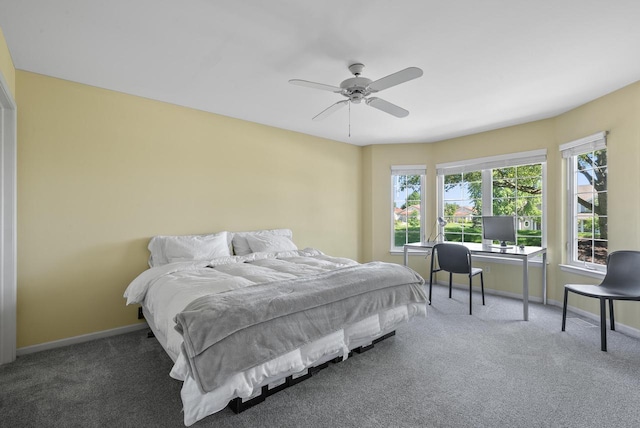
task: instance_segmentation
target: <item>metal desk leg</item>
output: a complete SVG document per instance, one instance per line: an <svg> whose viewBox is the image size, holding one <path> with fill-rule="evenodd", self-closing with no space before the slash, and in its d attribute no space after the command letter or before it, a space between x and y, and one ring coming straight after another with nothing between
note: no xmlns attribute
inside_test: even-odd
<svg viewBox="0 0 640 428"><path fill-rule="evenodd" d="M528 257L523 258L523 317L525 321L528 321L528 302L529 295L528 272Z"/></svg>
<svg viewBox="0 0 640 428"><path fill-rule="evenodd" d="M542 255L542 264L543 262L542 271L543 293L543 304L546 305L547 303L547 265L546 261L547 255L546 250Z"/></svg>

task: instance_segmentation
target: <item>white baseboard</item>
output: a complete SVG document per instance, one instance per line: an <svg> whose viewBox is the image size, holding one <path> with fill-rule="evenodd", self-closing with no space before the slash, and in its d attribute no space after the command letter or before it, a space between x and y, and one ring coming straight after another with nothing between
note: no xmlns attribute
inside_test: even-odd
<svg viewBox="0 0 640 428"><path fill-rule="evenodd" d="M599 325L600 321L600 315L598 312L597 314L567 305L567 311L584 317L592 320ZM640 330L620 323L621 322L615 321L616 331L635 338L640 338ZM564 303L559 301L553 300L548 300L547 304L551 305L556 306L562 309ZM615 309L613 313L617 313ZM608 320L607 324L610 325ZM566 315L569 317L569 314Z"/></svg>
<svg viewBox="0 0 640 428"><path fill-rule="evenodd" d="M19 348L15 351L17 356L25 355L33 353L86 342L93 340L114 336L149 328L147 322L142 322L126 326L63 339L30 346ZM633 337L640 338L640 330L617 322L615 330ZM568 311L572 312L595 321L599 323L600 319L599 314L596 314L570 306L568 306ZM485 293L487 294L519 299L523 298L521 294L502 291L485 288ZM547 304L562 308L562 302L554 300L548 299ZM529 301L541 303L543 298L537 297L530 297ZM468 285L458 284L453 283L453 288L468 288ZM435 282L438 285L448 287L448 283Z"/></svg>
<svg viewBox="0 0 640 428"><path fill-rule="evenodd" d="M567 308L568 311L592 320L599 324L601 315L573 307L569 305ZM617 331L632 337L640 338L640 330L620 323L616 321L616 331ZM485 294L502 296L522 300L522 294L489 289L485 287ZM561 308L563 307L563 302L550 299L547 299L547 304ZM468 284L459 284L453 283L451 287L458 289L468 289ZM530 296L529 299L530 302L542 303L543 299L540 297ZM434 284L446 287L448 287L448 282L435 282ZM428 287L428 283L424 285ZM474 290L476 287L474 284Z"/></svg>
<svg viewBox="0 0 640 428"><path fill-rule="evenodd" d="M495 295L522 300L523 296L521 293L515 293L498 290L496 290L485 288L485 294ZM529 296L529 302L542 303L544 299L541 297L533 296ZM468 284L467 286L464 288L468 288Z"/></svg>
<svg viewBox="0 0 640 428"><path fill-rule="evenodd" d="M485 287L485 294L494 295L511 298L522 300L522 293L514 293L505 291L497 290L492 289ZM468 290L469 284L463 284L453 283L451 288ZM543 301L542 297L533 296L529 296L529 302L542 303ZM448 282L445 283L438 281L433 283L436 285L443 286L448 288ZM480 284L474 284L473 289L479 291L480 291ZM424 286L428 288L428 282Z"/></svg>
<svg viewBox="0 0 640 428"><path fill-rule="evenodd" d="M148 328L147 322L142 322L126 326L92 333L39 344L16 349L16 355L19 356L62 347L86 342L98 339L119 335Z"/></svg>

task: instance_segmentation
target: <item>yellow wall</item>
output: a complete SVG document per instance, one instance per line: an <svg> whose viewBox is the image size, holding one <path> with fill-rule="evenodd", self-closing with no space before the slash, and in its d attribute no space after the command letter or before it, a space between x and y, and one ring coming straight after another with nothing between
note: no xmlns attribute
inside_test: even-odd
<svg viewBox="0 0 640 428"><path fill-rule="evenodd" d="M16 98L15 83L15 70L13 62L1 28L0 29L0 72L7 83L14 99Z"/></svg>
<svg viewBox="0 0 640 428"><path fill-rule="evenodd" d="M598 280L560 270L566 237L564 171L558 145L603 130L609 130L609 175L610 249L640 249L640 200L636 196L640 181L640 83L636 83L554 118L430 144L381 145L358 147L105 90L14 69L4 38L0 31L0 69L18 105L18 348L136 323L135 308L126 308L121 296L128 283L146 267L148 238L157 234L181 234L282 227L292 228L297 245L318 247L328 253L365 261L380 260L402 263L401 255L390 254L390 166L396 164L427 164L427 228L436 218L435 167L438 163L547 148L547 232L549 252L549 298L560 302L565 282L598 282ZM486 278L487 287L515 294L521 293L518 266L481 264L490 268ZM630 303L620 303L618 322L640 329L640 312ZM596 313L596 304L576 296L571 304ZM412 256L411 266L427 276L426 259ZM533 270L531 295L540 296L539 271Z"/></svg>
<svg viewBox="0 0 640 428"><path fill-rule="evenodd" d="M390 166L394 164L427 164L427 229L435 223L437 205L435 164L540 149L547 149L547 238L549 267L548 276L548 297L557 303L562 301L564 284L572 282L599 283L599 279L564 272L558 267L563 261L566 238L566 174L558 145L604 130L608 131L609 193L609 243L611 251L619 249L640 249L640 199L636 197L640 184L640 81L554 118L429 144L397 145L379 145L368 147L363 157L370 181L364 180L364 209L371 213L363 233L372 247L362 249L366 258L402 263L402 256L390 254ZM489 268L485 275L485 285L489 288L517 295L522 292L521 269L517 266L488 263L477 263L478 267ZM616 317L620 323L640 329L640 313L632 303L620 302ZM530 295L542 298L540 269L531 269ZM571 305L597 313L597 304L589 299L572 296ZM410 266L424 275L428 275L428 260L415 256L410 258Z"/></svg>
<svg viewBox="0 0 640 428"><path fill-rule="evenodd" d="M609 251L626 249L640 250L640 201L638 197L640 186L640 81L629 86L579 107L556 118L555 123L556 142L560 144L604 130L610 131L607 137L608 180ZM616 321L640 330L640 313L637 302L616 302ZM599 283L597 279L590 278L565 272L555 268L557 286L554 290L554 299L562 301L562 286L566 283ZM560 223L561 227L553 243L557 251L556 263L561 262L561 251L566 241L566 228L564 224L564 213L565 205L561 199L558 212L550 218L552 222ZM571 295L569 304L584 310L599 313L597 300ZM566 179L564 169L560 176L563 188Z"/></svg>
<svg viewBox="0 0 640 428"><path fill-rule="evenodd" d="M376 145L367 147L366 166L371 171L368 181L364 181L365 192L371 195L367 203L363 204L370 216L369 220L370 224L365 233L370 241L372 248L364 250L368 261L377 260L402 263L402 257L390 255L391 239L391 177L390 173L392 165L426 165L428 174L427 187L427 207L434 207L427 210L426 224L431 224L431 219L435 219L435 186L430 174L433 170L433 158L432 154L433 145L427 144L394 144L390 145ZM419 272L424 274L420 267L411 265Z"/></svg>
<svg viewBox="0 0 640 428"><path fill-rule="evenodd" d="M362 148L53 78L18 70L16 76L19 109L18 124L18 348L136 323L136 308L124 306L122 294L130 281L146 268L148 239L155 234L184 234L285 227L293 229L295 242L301 247L312 246L331 254L360 259Z"/></svg>
<svg viewBox="0 0 640 428"><path fill-rule="evenodd" d="M435 164L547 148L550 163L559 159L553 136L553 120L545 120L449 140L427 144L387 145L378 145L368 148L371 152L373 176L371 186L378 190L374 195L372 205L373 226L371 232L374 249L371 258L393 262L402 263L402 255L390 253L391 206L390 193L390 166L396 164L427 164L427 214L426 223L428 231L432 228L437 216L436 171ZM490 288L516 294L521 294L522 273L518 266L492 265L485 274L486 284ZM410 258L410 266L426 277L428 273L428 261L422 257L414 256ZM540 285L540 273L532 269L530 294L534 296L543 296ZM547 176L550 182L557 181L557 175L549 170ZM555 200L549 197L550 209L555 209ZM476 263L478 267L487 267L486 263ZM555 189L550 187L549 191L553 193ZM552 231L554 225L548 225ZM551 249L549 257L554 253Z"/></svg>

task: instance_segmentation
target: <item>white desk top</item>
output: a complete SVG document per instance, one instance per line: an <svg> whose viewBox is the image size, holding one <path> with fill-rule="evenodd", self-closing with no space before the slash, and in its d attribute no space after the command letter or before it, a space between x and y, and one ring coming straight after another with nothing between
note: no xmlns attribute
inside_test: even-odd
<svg viewBox="0 0 640 428"><path fill-rule="evenodd" d="M505 250L496 245L486 245L479 243L471 243L447 242L448 243L463 245L469 249L473 254L483 254L495 256L513 257L522 258L534 256L539 254L546 253L546 248L542 247L526 246L522 248L515 246L508 246ZM405 249L433 248L435 245L444 242L428 241L411 243L404 245Z"/></svg>
<svg viewBox="0 0 640 428"><path fill-rule="evenodd" d="M532 258L539 255L542 257L542 274L543 296L543 303L546 304L547 287L546 274L546 265L547 249L543 247L526 246L522 247L513 246L503 249L495 245L484 245L481 243L466 243L448 242L454 244L463 245L468 248L471 253L480 256L499 259L504 258L518 259L522 261L523 278L522 282L523 288L523 318L526 322L528 318L529 288L528 266ZM417 250L422 249L430 249L442 242L427 241L407 244L404 245L404 264L408 265L408 257L411 249Z"/></svg>

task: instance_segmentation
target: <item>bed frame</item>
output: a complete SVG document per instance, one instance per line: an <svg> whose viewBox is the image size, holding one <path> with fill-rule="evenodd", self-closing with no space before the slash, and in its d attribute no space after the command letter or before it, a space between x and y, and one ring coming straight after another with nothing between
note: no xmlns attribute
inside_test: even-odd
<svg viewBox="0 0 640 428"><path fill-rule="evenodd" d="M307 368L306 373L299 375L290 375L278 382L278 381L262 386L260 392L255 396L245 399L237 397L230 401L227 407L237 414L265 401L266 398L310 378L322 370L328 367L330 363L336 364L344 360L341 355L321 364ZM353 349L349 352L348 357L350 358L356 354L360 354L374 348L376 344L395 335L397 331L393 330L373 340L370 344L357 347ZM151 339L155 337L154 329L145 316L143 308L141 306L138 310L138 319L146 319L150 328L147 337Z"/></svg>
<svg viewBox="0 0 640 428"><path fill-rule="evenodd" d="M322 370L328 367L330 363L336 364L344 360L341 356L332 359L324 363L308 368L306 373L295 378L291 375L287 377L277 385L269 384L262 387L260 394L249 399L235 398L229 402L228 407L236 414L240 413L258 404L263 402L270 396L310 378ZM375 344L397 334L394 330L372 341L371 344L355 348L349 352L348 356L351 357L355 354L360 354L373 348Z"/></svg>

